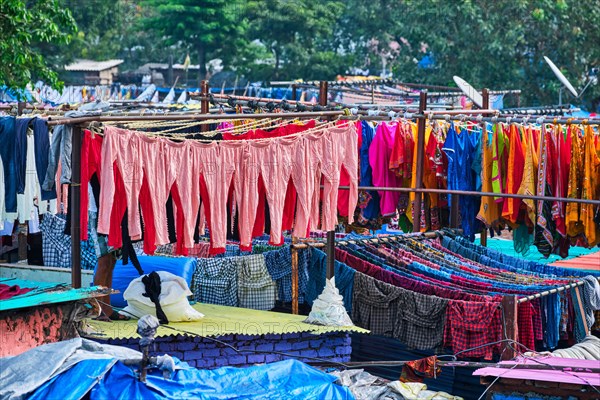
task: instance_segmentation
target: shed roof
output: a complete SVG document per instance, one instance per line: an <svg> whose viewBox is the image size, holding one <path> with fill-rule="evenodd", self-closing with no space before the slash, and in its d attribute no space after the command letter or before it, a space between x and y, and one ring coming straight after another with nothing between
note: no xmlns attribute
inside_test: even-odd
<svg viewBox="0 0 600 400"><path fill-rule="evenodd" d="M106 70L117 66L123 63L125 61L121 59L112 59L104 61L98 61L82 59L78 59L73 63L69 65L65 66L65 70L70 71L85 71L96 72Z"/></svg>

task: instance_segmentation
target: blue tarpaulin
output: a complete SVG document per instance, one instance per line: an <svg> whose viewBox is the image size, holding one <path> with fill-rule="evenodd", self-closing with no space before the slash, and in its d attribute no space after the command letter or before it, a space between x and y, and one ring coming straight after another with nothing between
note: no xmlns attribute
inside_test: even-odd
<svg viewBox="0 0 600 400"><path fill-rule="evenodd" d="M171 380L164 379L159 371L148 374L146 383L141 383L134 374L133 370L121 363L117 363L92 390L90 394L90 400L113 399L117 400L142 399L213 399L217 400L234 399L253 399L257 400L276 399L299 399L348 400L354 398L348 388L334 384L336 378L296 360L295 359L243 368L225 367L212 370L199 370L188 366L184 363L177 364L184 369L177 370Z"/></svg>
<svg viewBox="0 0 600 400"><path fill-rule="evenodd" d="M157 369L148 370L146 383L139 382L138 366L129 367L120 360L140 360L142 355L137 351L124 347L102 344L86 339L76 338L70 340L39 346L17 356L0 358L0 399L15 400L34 399L55 400L90 398L91 400L136 399L171 399L260 400L273 399L302 400L306 399L341 400L350 400L354 398L348 388L335 384L336 378L297 360L289 360L243 368L225 367L212 370L198 370L173 357L175 369L170 379L163 378L163 372Z"/></svg>

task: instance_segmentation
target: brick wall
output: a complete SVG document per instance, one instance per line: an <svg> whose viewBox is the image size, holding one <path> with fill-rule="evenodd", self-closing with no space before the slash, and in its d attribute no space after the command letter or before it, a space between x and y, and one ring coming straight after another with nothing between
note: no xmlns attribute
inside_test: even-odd
<svg viewBox="0 0 600 400"><path fill-rule="evenodd" d="M317 357L329 361L346 362L350 361L351 347L350 335L346 333L331 333L319 335L315 335L308 333L290 333L286 334L246 335L241 334L221 336L216 339L243 351L239 353L229 347L206 338L186 336L159 337L155 342L155 351L151 354L156 355L168 354L187 362L193 367L210 369L225 366L246 366L261 363L266 363L278 361L289 358L296 358L302 361L312 361L307 357ZM112 344L126 346L138 350L139 337L132 339L114 339L102 342ZM291 356L282 355L274 352L284 352Z"/></svg>
<svg viewBox="0 0 600 400"><path fill-rule="evenodd" d="M34 307L23 309L0 312L0 357L12 356L20 354L28 350L41 345L69 339L79 336L74 323L69 324L67 320L74 307L79 307L75 302L54 305Z"/></svg>

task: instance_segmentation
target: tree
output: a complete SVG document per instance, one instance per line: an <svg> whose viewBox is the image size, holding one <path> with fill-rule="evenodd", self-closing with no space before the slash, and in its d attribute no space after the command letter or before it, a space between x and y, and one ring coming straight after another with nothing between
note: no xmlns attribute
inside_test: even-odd
<svg viewBox="0 0 600 400"><path fill-rule="evenodd" d="M36 45L43 43L68 43L76 31L75 23L68 9L62 8L57 0L1 0L0 8L0 85L5 85L13 89L23 88L34 79L40 79L56 88L63 87L57 75L46 63L43 56L36 49Z"/></svg>
<svg viewBox="0 0 600 400"><path fill-rule="evenodd" d="M199 65L199 80L206 78L206 68L207 56L222 54L219 50L226 48L232 49L227 44L236 40L243 31L245 25L243 14L245 1L241 0L146 0L141 2L142 7L148 7L152 15L145 20L145 26L149 29L154 29L164 36L167 45L175 45L182 42L196 52Z"/></svg>
<svg viewBox="0 0 600 400"><path fill-rule="evenodd" d="M327 59L331 60L337 52L329 46L333 41L333 35L338 16L342 14L343 8L343 3L339 1L283 0L261 0L248 2L249 36L260 41L272 54L273 58L271 79L302 77L308 79L312 78L310 63ZM329 52L326 54L316 54L320 52ZM333 73L329 69L328 76ZM322 63L318 69L322 69Z"/></svg>
<svg viewBox="0 0 600 400"><path fill-rule="evenodd" d="M375 39L382 45L379 50L393 42L400 44L398 52L391 61L396 76L402 80L433 84L452 85L452 75L459 75L477 87L520 89L527 104L548 104L556 101L559 84L543 60L545 54L565 68L565 74L580 85L589 69L600 64L600 30L598 26L600 10L594 2L571 0L543 0L534 2L510 0L461 0L453 1L431 0L405 0L401 1L375 0L370 1L350 0L342 28L346 47L352 45L365 61L378 63L374 49L369 49L369 41ZM597 85L586 93L586 99L591 100L600 96L600 89ZM428 55L435 60L432 66L425 68L418 62Z"/></svg>

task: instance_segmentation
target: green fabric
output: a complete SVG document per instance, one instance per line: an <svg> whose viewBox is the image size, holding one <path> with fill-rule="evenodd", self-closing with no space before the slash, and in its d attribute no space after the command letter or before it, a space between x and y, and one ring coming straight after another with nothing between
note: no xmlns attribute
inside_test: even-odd
<svg viewBox="0 0 600 400"><path fill-rule="evenodd" d="M97 286L78 289L72 289L69 285L57 283L41 282L36 282L18 279L0 279L0 283L11 286L16 285L22 288L34 288L31 291L11 298L0 301L0 311L19 309L37 306L44 304L54 304L81 300L106 294L105 290Z"/></svg>
<svg viewBox="0 0 600 400"><path fill-rule="evenodd" d="M306 316L215 305L198 303L192 306L205 316L200 321L171 323L167 325L175 330L164 327L159 327L156 337L175 336L187 333L183 331L206 337L215 337L233 334L255 335L309 332L317 335L330 332L353 332L368 333L369 331L355 326L343 327L320 326L304 323ZM94 320L87 320L88 325L97 333L87 333L91 338L110 339L137 338L137 319L132 319L128 321L106 322Z"/></svg>

